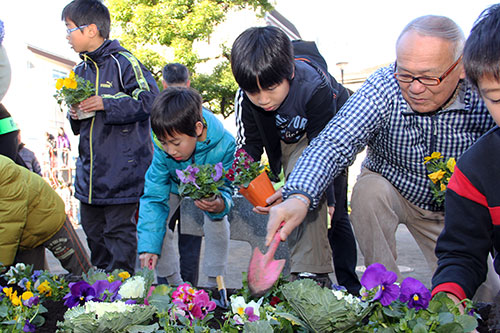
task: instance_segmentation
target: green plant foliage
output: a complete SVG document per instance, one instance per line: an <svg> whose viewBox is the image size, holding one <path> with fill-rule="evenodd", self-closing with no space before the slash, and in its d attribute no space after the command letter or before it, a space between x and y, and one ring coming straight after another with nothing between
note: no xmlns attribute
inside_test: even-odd
<svg viewBox="0 0 500 333"><path fill-rule="evenodd" d="M198 55L193 47L195 42L208 42L216 26L225 20L228 11L242 9L253 9L259 17L273 8L269 0L107 0L106 4L111 12L114 37L119 39L124 46L139 58L142 63L153 73L159 84L161 80L161 70L166 63L173 62L178 62L186 65L192 74L192 86L200 91L204 100L213 112L223 114L226 118L233 110L233 102L237 87L232 75L229 64L229 50L227 45L223 45L219 54L211 58L207 58L202 55ZM201 74L196 72L196 65L213 59L222 59L221 63L214 68L211 74ZM165 56L167 52L166 48L173 52L173 56Z"/></svg>

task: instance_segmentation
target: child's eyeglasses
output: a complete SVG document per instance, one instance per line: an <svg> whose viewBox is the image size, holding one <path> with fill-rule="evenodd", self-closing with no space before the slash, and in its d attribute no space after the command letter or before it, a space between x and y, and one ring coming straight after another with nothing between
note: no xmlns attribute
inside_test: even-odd
<svg viewBox="0 0 500 333"><path fill-rule="evenodd" d="M89 25L83 25L79 26L72 28L67 29L67 35L69 35L73 32L79 29L81 30L82 29L88 26Z"/></svg>

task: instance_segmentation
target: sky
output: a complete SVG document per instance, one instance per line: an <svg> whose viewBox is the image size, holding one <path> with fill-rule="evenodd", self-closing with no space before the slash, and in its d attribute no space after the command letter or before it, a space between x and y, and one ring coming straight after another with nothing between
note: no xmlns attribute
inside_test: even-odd
<svg viewBox="0 0 500 333"><path fill-rule="evenodd" d="M462 29L467 37L474 22L481 12L496 1L479 0L469 1L443 0L421 0L417 1L397 0L350 0L346 1L330 0L278 0L276 8L279 12L295 24L304 40L315 40L320 50L327 60L331 72L337 62L348 62L345 72L356 71L381 64L395 61L395 42L401 31L413 18L429 14L446 16L454 20Z"/></svg>
<svg viewBox="0 0 500 333"><path fill-rule="evenodd" d="M475 20L482 10L496 2L487 0L479 0L459 2L455 0L422 0L416 1L394 0L351 0L347 1L329 0L274 0L277 10L295 24L303 39L316 41L320 50L328 61L331 72L337 62L348 62L346 72L359 70L393 61L395 57L395 42L400 32L407 23L416 17L428 14L445 15L457 22L467 36ZM16 1L0 0L0 18L6 22L6 43L17 43L23 40L36 45L42 44L44 48L57 54L78 60L75 53L70 49L65 39L65 28L60 16L62 10L69 0L54 0L46 1L34 0ZM242 31L247 27L240 27ZM18 38L22 34L25 38Z"/></svg>

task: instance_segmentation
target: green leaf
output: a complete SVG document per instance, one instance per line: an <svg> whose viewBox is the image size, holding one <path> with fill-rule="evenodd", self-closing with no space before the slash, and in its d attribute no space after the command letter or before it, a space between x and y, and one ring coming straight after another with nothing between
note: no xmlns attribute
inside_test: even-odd
<svg viewBox="0 0 500 333"><path fill-rule="evenodd" d="M448 312L442 312L440 313L439 314L439 321L440 325L442 325L450 323L454 321L454 319L455 319L453 314Z"/></svg>
<svg viewBox="0 0 500 333"><path fill-rule="evenodd" d="M464 315L460 315L456 317L456 321L462 325L464 332L469 332L473 330L478 326L478 322L477 319L472 316L465 314Z"/></svg>
<svg viewBox="0 0 500 333"><path fill-rule="evenodd" d="M437 333L463 333L464 331L461 325L458 323L452 322L454 323L449 323L438 327L436 330Z"/></svg>
<svg viewBox="0 0 500 333"><path fill-rule="evenodd" d="M265 321L256 321L254 322L246 322L244 325L244 332L249 333L272 333L273 329L269 322Z"/></svg>

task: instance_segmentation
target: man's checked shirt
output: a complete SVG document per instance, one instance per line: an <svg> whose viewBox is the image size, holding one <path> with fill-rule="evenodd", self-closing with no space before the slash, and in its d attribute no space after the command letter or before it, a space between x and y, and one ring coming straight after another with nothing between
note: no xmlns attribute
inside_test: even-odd
<svg viewBox="0 0 500 333"><path fill-rule="evenodd" d="M301 193L307 195L312 201L311 209L317 206L320 196L334 177L354 162L356 155L367 146L367 155L362 165L372 171L380 174L391 182L404 198L424 209L436 211L442 209L434 203L424 162L424 158L434 152L439 152L446 158L453 157L457 158L481 136L494 126L494 122L477 92L465 81L460 84L456 98L449 106L432 113L421 114L414 112L403 98L397 81L394 77L394 64L378 70L368 78L361 88L348 100L337 114L311 143L302 155L285 185L283 193L284 198L293 193Z"/></svg>

